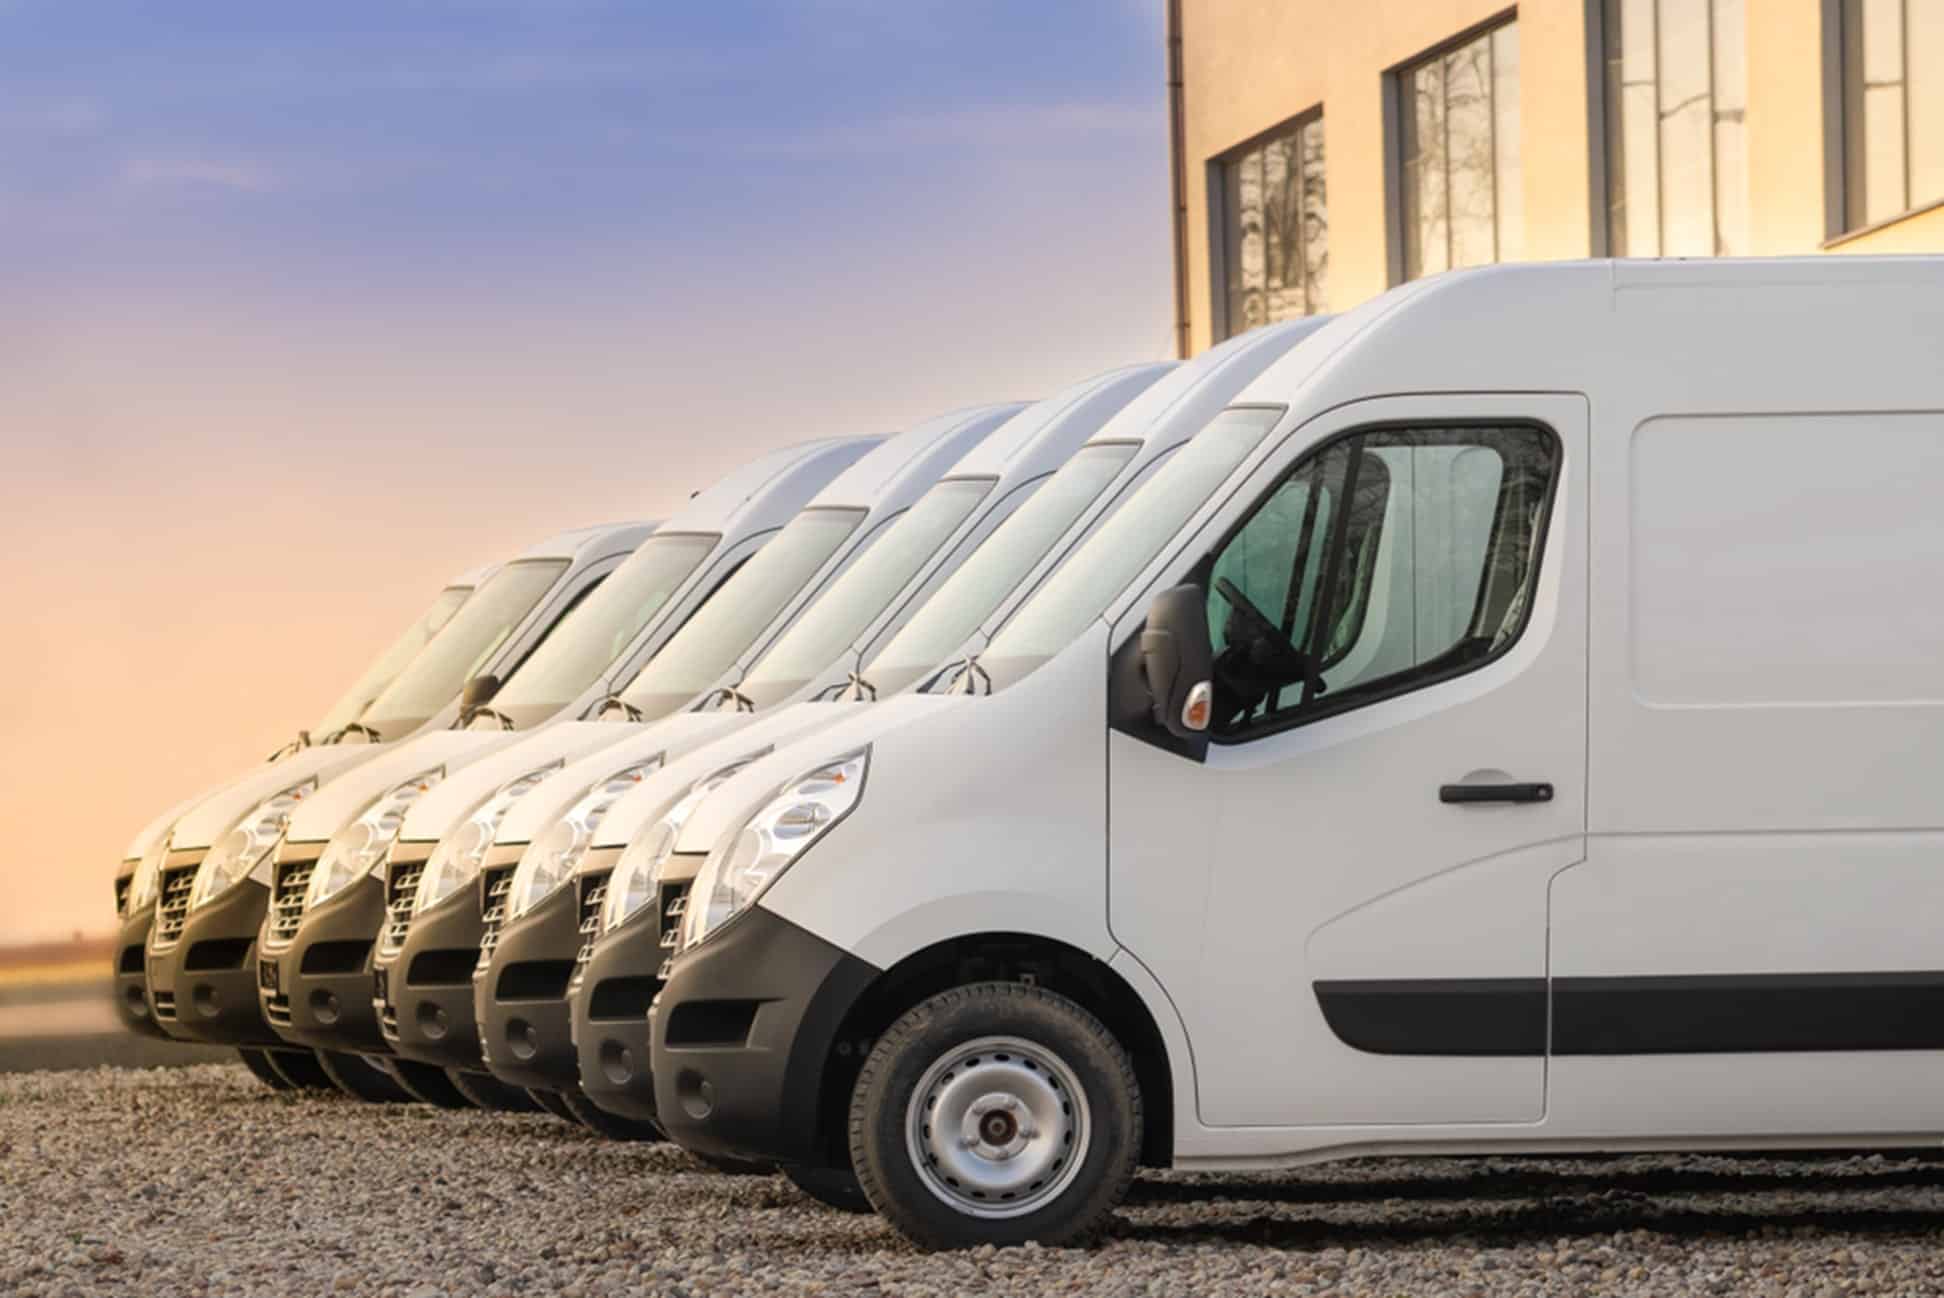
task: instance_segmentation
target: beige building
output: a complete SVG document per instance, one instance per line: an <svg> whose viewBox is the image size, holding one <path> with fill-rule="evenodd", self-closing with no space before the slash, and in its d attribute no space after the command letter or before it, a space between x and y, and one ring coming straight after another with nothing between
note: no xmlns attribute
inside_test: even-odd
<svg viewBox="0 0 1944 1298"><path fill-rule="evenodd" d="M1944 0L1526 0L1514 9L1492 0L1168 0L1178 348L1185 356L1252 325L1324 310L1342 310L1417 275L1490 261L1587 257L1944 251Z"/></svg>

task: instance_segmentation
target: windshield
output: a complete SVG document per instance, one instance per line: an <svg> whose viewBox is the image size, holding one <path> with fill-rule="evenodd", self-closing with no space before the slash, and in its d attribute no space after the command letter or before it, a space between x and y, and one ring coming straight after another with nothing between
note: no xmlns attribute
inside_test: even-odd
<svg viewBox="0 0 1944 1298"><path fill-rule="evenodd" d="M458 696L466 681L476 675L548 593L568 567L568 560L529 560L508 564L486 581L402 673L372 703L361 720L379 729L385 739L393 739L419 726Z"/></svg>
<svg viewBox="0 0 1944 1298"><path fill-rule="evenodd" d="M719 538L711 534L653 535L558 625L514 673L494 700L495 709L539 707L550 713L572 702L601 676L629 647L712 551Z"/></svg>
<svg viewBox="0 0 1944 1298"><path fill-rule="evenodd" d="M856 562L832 583L754 664L741 690L759 706L772 706L836 662L957 530L993 487L996 478L950 479L934 486L903 515L887 525Z"/></svg>
<svg viewBox="0 0 1944 1298"><path fill-rule="evenodd" d="M472 593L471 586L454 586L441 591L427 610L392 643L366 671L331 707L313 733L321 740L336 734L356 720L384 688L389 685L450 619Z"/></svg>
<svg viewBox="0 0 1944 1298"><path fill-rule="evenodd" d="M754 556L652 657L621 695L649 721L679 709L713 684L750 648L788 602L803 589L865 518L865 509L810 508L802 512Z"/></svg>
<svg viewBox="0 0 1944 1298"><path fill-rule="evenodd" d="M1119 473L1137 451L1139 443L1125 442L1085 446L997 528L927 600L860 673L880 693L895 692L941 664L970 638Z"/></svg>
<svg viewBox="0 0 1944 1298"><path fill-rule="evenodd" d="M1233 408L1218 415L1122 506L1006 621L980 658L996 689L1021 678L1075 639L1143 570L1281 417L1281 409Z"/></svg>

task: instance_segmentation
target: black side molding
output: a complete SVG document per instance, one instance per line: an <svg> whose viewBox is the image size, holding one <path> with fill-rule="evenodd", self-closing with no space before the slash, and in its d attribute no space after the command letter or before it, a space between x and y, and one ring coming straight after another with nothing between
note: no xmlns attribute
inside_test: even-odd
<svg viewBox="0 0 1944 1298"><path fill-rule="evenodd" d="M1369 1053L1410 1056L1537 1056L1547 1053L1549 997L1551 1054L1559 1056L1944 1050L1944 971L1895 971L1560 978L1544 978L1351 980L1318 981L1313 988L1326 1023L1344 1044Z"/></svg>

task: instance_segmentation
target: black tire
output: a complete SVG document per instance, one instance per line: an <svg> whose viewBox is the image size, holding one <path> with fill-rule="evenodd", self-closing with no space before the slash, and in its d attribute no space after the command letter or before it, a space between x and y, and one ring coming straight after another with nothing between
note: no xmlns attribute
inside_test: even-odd
<svg viewBox="0 0 1944 1298"><path fill-rule="evenodd" d="M1035 1242L1056 1246L1082 1242L1099 1231L1126 1193L1138 1163L1143 1133L1142 1098L1127 1051L1097 1018L1072 1000L1040 987L1015 982L988 982L949 989L916 1006L882 1034L860 1072L851 1103L849 1133L853 1166L869 1203L902 1234L922 1247L940 1249ZM933 1153L918 1154L933 1130L929 1116L964 1104L959 1126L992 1123L993 1143L1025 1142L1008 1155L992 1159L943 1138L933 1148L962 1162L956 1170ZM989 1108L993 1094L1018 1097L1012 1109ZM974 1177L953 1177L953 1171L992 1172L982 1191ZM951 1088L954 1077L970 1082L975 1068L986 1081ZM1009 1177L1037 1177L1009 1189ZM913 1103L922 1084L932 1098Z"/></svg>
<svg viewBox="0 0 1944 1298"><path fill-rule="evenodd" d="M528 1088L528 1095L541 1110L568 1123L578 1125L575 1117L558 1092Z"/></svg>
<svg viewBox="0 0 1944 1298"><path fill-rule="evenodd" d="M783 1168L784 1175L800 1191L820 1204L843 1212L861 1214L873 1212L873 1208L852 1170L848 1168L829 1168L792 1165Z"/></svg>
<svg viewBox="0 0 1944 1298"><path fill-rule="evenodd" d="M536 1113L539 1107L525 1089L507 1084L487 1073L448 1069L447 1076L454 1089L466 1097L468 1101L481 1110L502 1113Z"/></svg>
<svg viewBox="0 0 1944 1298"><path fill-rule="evenodd" d="M453 1085L442 1068L397 1058L388 1058L384 1064L385 1069L409 1093L421 1101L445 1110L471 1110L476 1106Z"/></svg>
<svg viewBox="0 0 1944 1298"><path fill-rule="evenodd" d="M338 1090L354 1098L369 1103L413 1103L416 1098L407 1091L387 1072L355 1054L331 1051L318 1051L317 1058L320 1066Z"/></svg>
<svg viewBox="0 0 1944 1298"><path fill-rule="evenodd" d="M693 1150L686 1150L688 1157L703 1168L718 1175L741 1176L768 1176L779 1170L776 1164L767 1161L753 1160L704 1153Z"/></svg>
<svg viewBox="0 0 1944 1298"><path fill-rule="evenodd" d="M625 1142L651 1143L666 1139L658 1125L650 1121L609 1113L593 1103L579 1087L558 1093L558 1097L572 1119L585 1129L606 1139Z"/></svg>
<svg viewBox="0 0 1944 1298"><path fill-rule="evenodd" d="M272 1066L265 1051L257 1049L238 1048L237 1053L244 1066L265 1086L274 1091L287 1091L293 1089L293 1084Z"/></svg>
<svg viewBox="0 0 1944 1298"><path fill-rule="evenodd" d="M335 1092L336 1088L322 1068L313 1052L306 1050L282 1050L273 1049L263 1052L269 1067L282 1077L295 1089L307 1091L324 1091Z"/></svg>

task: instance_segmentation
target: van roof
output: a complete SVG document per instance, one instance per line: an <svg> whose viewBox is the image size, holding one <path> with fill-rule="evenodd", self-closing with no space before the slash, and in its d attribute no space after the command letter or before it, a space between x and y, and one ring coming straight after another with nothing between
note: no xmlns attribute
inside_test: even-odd
<svg viewBox="0 0 1944 1298"><path fill-rule="evenodd" d="M1822 256L1766 259L1624 260L1511 264L1446 273L1396 288L1340 317L1280 360L1239 394L1236 402L1289 404L1311 414L1346 400L1400 392L1545 390L1600 393L1596 422L1637 411L1806 410L1845 405L1934 405L1937 399L1937 339L1944 334L1944 257Z"/></svg>
<svg viewBox="0 0 1944 1298"><path fill-rule="evenodd" d="M561 532L531 546L515 555L511 561L542 559L573 559L585 552L630 551L658 527L657 521L642 520L588 526Z"/></svg>
<svg viewBox="0 0 1944 1298"><path fill-rule="evenodd" d="M659 529L662 533L739 533L780 527L822 487L885 440L875 435L813 439L766 452L732 469L710 485L693 494Z"/></svg>
<svg viewBox="0 0 1944 1298"><path fill-rule="evenodd" d="M977 444L1025 407L1023 402L965 408L928 419L906 430L887 437L843 472L809 502L808 508L841 507L866 508L877 518L905 508Z"/></svg>
<svg viewBox="0 0 1944 1298"><path fill-rule="evenodd" d="M1030 476L1054 470L1091 436L1072 431L1083 428L1095 432L1108 417L1179 365L1171 361L1119 367L1070 385L1021 409L950 468L947 478L975 477Z"/></svg>

